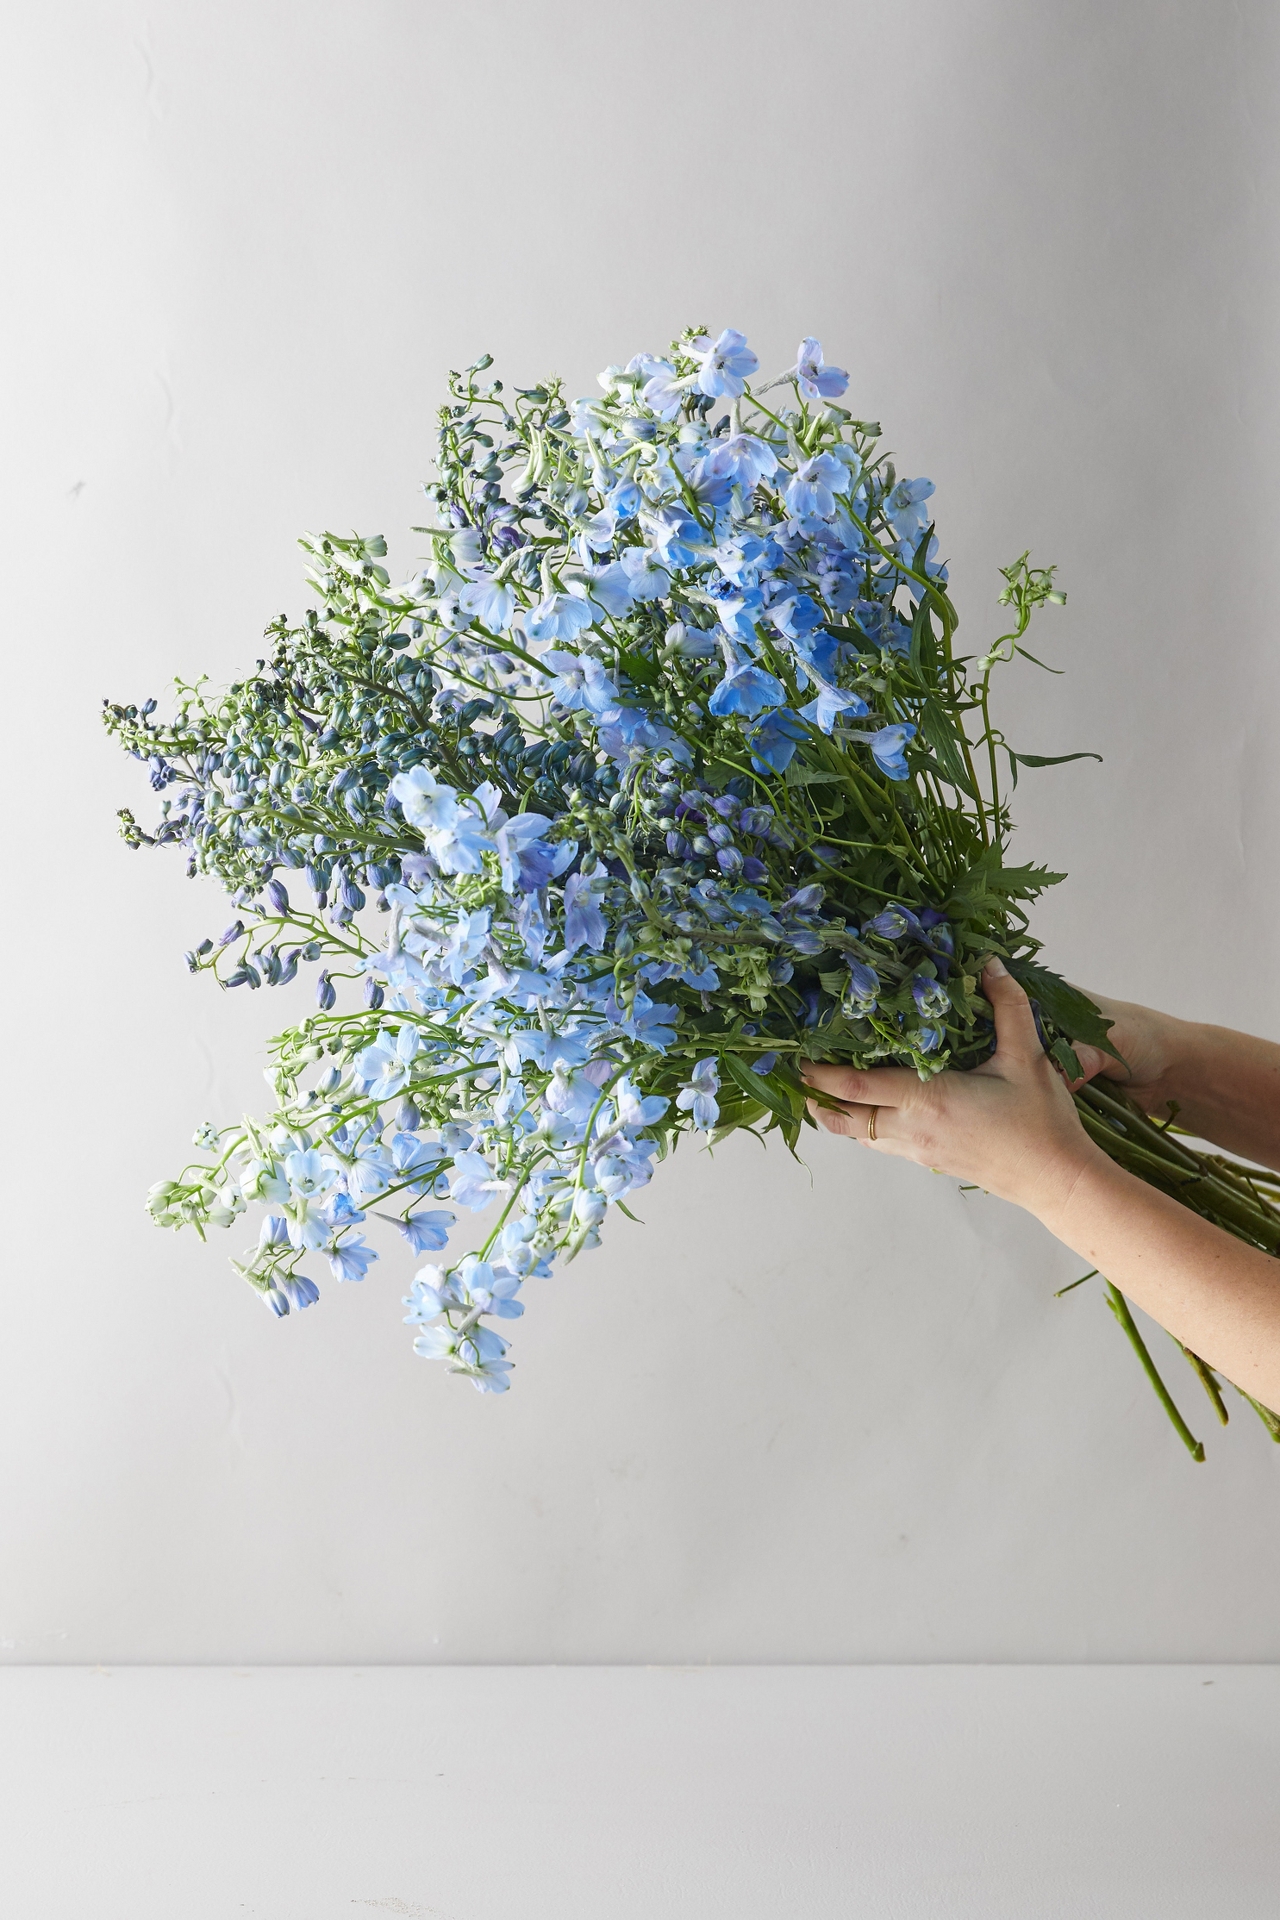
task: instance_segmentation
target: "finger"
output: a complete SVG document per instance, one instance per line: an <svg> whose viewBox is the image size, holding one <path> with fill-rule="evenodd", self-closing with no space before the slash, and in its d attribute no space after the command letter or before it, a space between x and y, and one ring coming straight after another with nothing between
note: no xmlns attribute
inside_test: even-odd
<svg viewBox="0 0 1280 1920"><path fill-rule="evenodd" d="M1128 1080L1131 1076L1126 1065L1095 1047L1073 1042L1073 1050L1083 1070L1081 1077L1068 1083L1073 1091L1102 1074L1118 1080Z"/></svg>
<svg viewBox="0 0 1280 1920"><path fill-rule="evenodd" d="M983 991L992 1006L995 1019L997 1043L995 1064L1028 1064L1041 1058L1044 1052L1029 1000L1024 990L998 958L992 957L987 963L982 976Z"/></svg>
<svg viewBox="0 0 1280 1920"><path fill-rule="evenodd" d="M834 1064L805 1061L801 1063L801 1073L808 1084L835 1098L848 1103L894 1107L907 1104L913 1093L918 1093L920 1083L916 1074L909 1070L886 1067L861 1070Z"/></svg>
<svg viewBox="0 0 1280 1920"><path fill-rule="evenodd" d="M871 1114L876 1113L877 1126L876 1133L878 1142L880 1135L880 1121L883 1117L879 1109L864 1105L856 1105L835 1109L810 1102L808 1106L810 1113L820 1127L832 1134L853 1139L873 1146L877 1143L870 1139Z"/></svg>

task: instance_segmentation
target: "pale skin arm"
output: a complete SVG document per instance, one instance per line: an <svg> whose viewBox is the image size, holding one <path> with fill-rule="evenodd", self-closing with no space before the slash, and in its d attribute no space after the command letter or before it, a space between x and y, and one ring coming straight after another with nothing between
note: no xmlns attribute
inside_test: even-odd
<svg viewBox="0 0 1280 1920"><path fill-rule="evenodd" d="M812 1104L813 1117L827 1130L968 1181L1024 1208L1207 1363L1268 1408L1280 1405L1280 1261L1242 1243L1116 1166L1085 1134L1066 1085L1041 1047L1028 999L999 961L991 961L982 984L996 1016L997 1050L991 1059L971 1073L945 1073L924 1083L910 1070L885 1067L868 1071L814 1064L805 1071L811 1085L842 1103L839 1112ZM1235 1152L1280 1170L1280 1047L1221 1029L1200 1027L1092 996L1116 1025L1110 1037L1131 1064L1131 1073L1095 1049L1077 1048L1088 1078L1103 1070L1125 1081L1129 1095L1164 1118L1170 1098L1180 1103L1179 1124ZM876 1110L875 1141L867 1139L873 1106Z"/></svg>

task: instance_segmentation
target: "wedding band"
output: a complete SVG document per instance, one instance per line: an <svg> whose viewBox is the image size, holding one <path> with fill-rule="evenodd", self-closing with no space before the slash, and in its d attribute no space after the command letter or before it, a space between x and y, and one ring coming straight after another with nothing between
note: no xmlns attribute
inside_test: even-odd
<svg viewBox="0 0 1280 1920"><path fill-rule="evenodd" d="M876 1138L876 1122L878 1111L878 1106L873 1105L870 1110L870 1115L868 1125L868 1131L866 1137L869 1142L874 1142Z"/></svg>

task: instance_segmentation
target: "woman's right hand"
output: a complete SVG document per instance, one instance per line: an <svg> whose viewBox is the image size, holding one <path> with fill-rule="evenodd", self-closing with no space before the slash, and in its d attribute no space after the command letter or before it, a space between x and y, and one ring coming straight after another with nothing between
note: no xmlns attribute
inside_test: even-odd
<svg viewBox="0 0 1280 1920"><path fill-rule="evenodd" d="M1123 1058L1123 1063L1093 1046L1072 1043L1084 1072L1082 1079L1071 1084L1074 1088L1102 1075L1121 1083L1127 1094L1147 1112L1164 1117L1169 1100L1174 1097L1168 1088L1168 1076L1173 1065L1172 1022L1169 1016L1143 1006L1114 1000L1101 994L1082 989L1111 1024L1108 1038Z"/></svg>

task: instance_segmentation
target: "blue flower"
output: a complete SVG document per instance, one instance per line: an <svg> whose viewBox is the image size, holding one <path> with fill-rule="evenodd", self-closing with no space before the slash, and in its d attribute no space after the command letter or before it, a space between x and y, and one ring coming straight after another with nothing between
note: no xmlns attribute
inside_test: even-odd
<svg viewBox="0 0 1280 1920"><path fill-rule="evenodd" d="M355 1076L360 1089L376 1100L385 1100L402 1090L409 1078L412 1064L421 1050L421 1042L416 1028L407 1022L395 1034L384 1029L374 1044L362 1052L355 1061Z"/></svg>
<svg viewBox="0 0 1280 1920"><path fill-rule="evenodd" d="M774 604L769 613L770 620L780 634L793 641L801 640L822 625L823 612L809 594L801 593L793 595Z"/></svg>
<svg viewBox="0 0 1280 1920"><path fill-rule="evenodd" d="M702 361L695 385L705 396L737 398L744 392L746 379L756 372L759 364L757 356L746 344L746 336L735 329L725 329L713 343L707 341L700 352L697 346L690 350Z"/></svg>
<svg viewBox="0 0 1280 1920"><path fill-rule="evenodd" d="M783 773L794 756L798 743L805 738L805 728L796 714L784 708L769 715L747 734L753 768L758 772Z"/></svg>
<svg viewBox="0 0 1280 1920"><path fill-rule="evenodd" d="M631 1038L663 1053L676 1039L675 1027L679 1017L678 1009L663 1003L655 1003L644 992L636 992L629 1014L624 1012L612 993L605 1002L606 1016Z"/></svg>
<svg viewBox="0 0 1280 1920"><path fill-rule="evenodd" d="M615 1104L619 1126L626 1128L647 1127L663 1117L670 1105L670 1101L660 1096L641 1094L628 1076L624 1076L614 1087L612 1096Z"/></svg>
<svg viewBox="0 0 1280 1920"><path fill-rule="evenodd" d="M885 517L898 539L913 547L917 544L928 523L929 517L923 503L935 492L934 483L926 478L899 480L885 498L881 507Z"/></svg>
<svg viewBox="0 0 1280 1920"><path fill-rule="evenodd" d="M489 1205L499 1183L495 1181L492 1170L483 1155L474 1151L464 1151L455 1156L451 1173L449 1191L454 1202L473 1211L482 1211Z"/></svg>
<svg viewBox="0 0 1280 1920"><path fill-rule="evenodd" d="M904 752L906 743L913 738L917 730L914 725L908 723L885 726L872 735L868 743L874 760L881 771L893 780L907 780L910 776Z"/></svg>
<svg viewBox="0 0 1280 1920"><path fill-rule="evenodd" d="M553 593L544 598L537 607L523 617L524 631L530 640L539 643L550 640L574 641L596 619L595 611L587 599L574 593Z"/></svg>
<svg viewBox="0 0 1280 1920"><path fill-rule="evenodd" d="M784 706L786 699L786 689L775 676L763 669L748 663L733 661L725 675L713 692L708 703L709 712L718 718L735 714L750 720L768 709Z"/></svg>
<svg viewBox="0 0 1280 1920"><path fill-rule="evenodd" d="M874 968L851 956L845 955L845 962L850 972L850 980L845 992L845 1000L856 1013L864 1015L874 1010L877 1004L880 987L879 977Z"/></svg>
<svg viewBox="0 0 1280 1920"><path fill-rule="evenodd" d="M708 473L740 486L749 492L763 480L770 478L776 472L778 464L777 456L767 442L752 434L739 433L718 441L706 459L706 469Z"/></svg>
<svg viewBox="0 0 1280 1920"><path fill-rule="evenodd" d="M601 951L604 947L607 929L600 908L601 895L608 882L608 873L598 872L589 877L579 873L569 875L564 887L565 919L565 951L571 954L584 944L594 951Z"/></svg>
<svg viewBox="0 0 1280 1920"><path fill-rule="evenodd" d="M528 893L536 892L572 859L574 851L572 842L554 846L540 837L550 822L541 814L523 813L505 821L496 829L494 837L499 857L502 886L509 895L519 890Z"/></svg>
<svg viewBox="0 0 1280 1920"><path fill-rule="evenodd" d="M806 337L800 344L795 372L800 390L804 397L811 401L835 399L844 393L848 386L848 374L842 369L824 364L821 343L812 337Z"/></svg>
<svg viewBox="0 0 1280 1920"><path fill-rule="evenodd" d="M362 1281L370 1265L379 1257L376 1251L366 1245L362 1236L357 1234L332 1243L326 1250L331 1270L338 1281Z"/></svg>
<svg viewBox="0 0 1280 1920"><path fill-rule="evenodd" d="M911 980L911 992L917 1008L921 1015L930 1020L945 1016L950 1010L950 999L946 990L937 979L922 973L916 973Z"/></svg>
<svg viewBox="0 0 1280 1920"><path fill-rule="evenodd" d="M694 1128L709 1132L717 1123L719 1116L719 1106L715 1096L720 1086L718 1069L714 1056L700 1061L695 1065L688 1085L678 1094L676 1103L679 1110L690 1112Z"/></svg>
<svg viewBox="0 0 1280 1920"><path fill-rule="evenodd" d="M275 1277L275 1284L292 1308L300 1312L320 1299L318 1287L305 1274L295 1273L278 1273Z"/></svg>
<svg viewBox="0 0 1280 1920"><path fill-rule="evenodd" d="M667 507L644 512L640 518L657 546L664 566L670 570L692 566L715 541L694 517L682 508Z"/></svg>
<svg viewBox="0 0 1280 1920"><path fill-rule="evenodd" d="M909 933L920 934L920 921L910 909L892 902L864 924L863 931L864 936L871 934L897 942Z"/></svg>
<svg viewBox="0 0 1280 1920"><path fill-rule="evenodd" d="M517 603L514 589L507 582L500 583L490 576L482 575L479 579L464 587L459 595L459 603L463 610L493 632L504 632L511 624Z"/></svg>
<svg viewBox="0 0 1280 1920"><path fill-rule="evenodd" d="M442 1249L446 1245L449 1230L455 1223L456 1216L445 1210L431 1210L410 1214L396 1222L398 1229L415 1253Z"/></svg>
<svg viewBox="0 0 1280 1920"><path fill-rule="evenodd" d="M836 719L843 713L851 713L856 717L868 713L867 703L857 694L844 691L819 681L819 692L816 698L799 709L801 716L820 728L824 734L831 735Z"/></svg>
<svg viewBox="0 0 1280 1920"><path fill-rule="evenodd" d="M643 401L659 418L668 421L674 419L684 398L688 382L677 377L671 364L665 360L650 363L652 368L642 392Z"/></svg>
<svg viewBox="0 0 1280 1920"><path fill-rule="evenodd" d="M582 710L601 715L614 709L618 699L618 688L606 672L600 660L592 655L553 650L542 656L542 668L551 670L550 696L566 711Z"/></svg>
<svg viewBox="0 0 1280 1920"><path fill-rule="evenodd" d="M851 480L850 467L830 454L822 453L799 462L795 476L787 487L784 498L789 511L798 519L814 518L827 521L835 515L836 497L848 491Z"/></svg>
<svg viewBox="0 0 1280 1920"><path fill-rule="evenodd" d="M617 482L607 494L606 505L622 522L634 517L638 511L643 497L639 488L634 481L624 479Z"/></svg>

